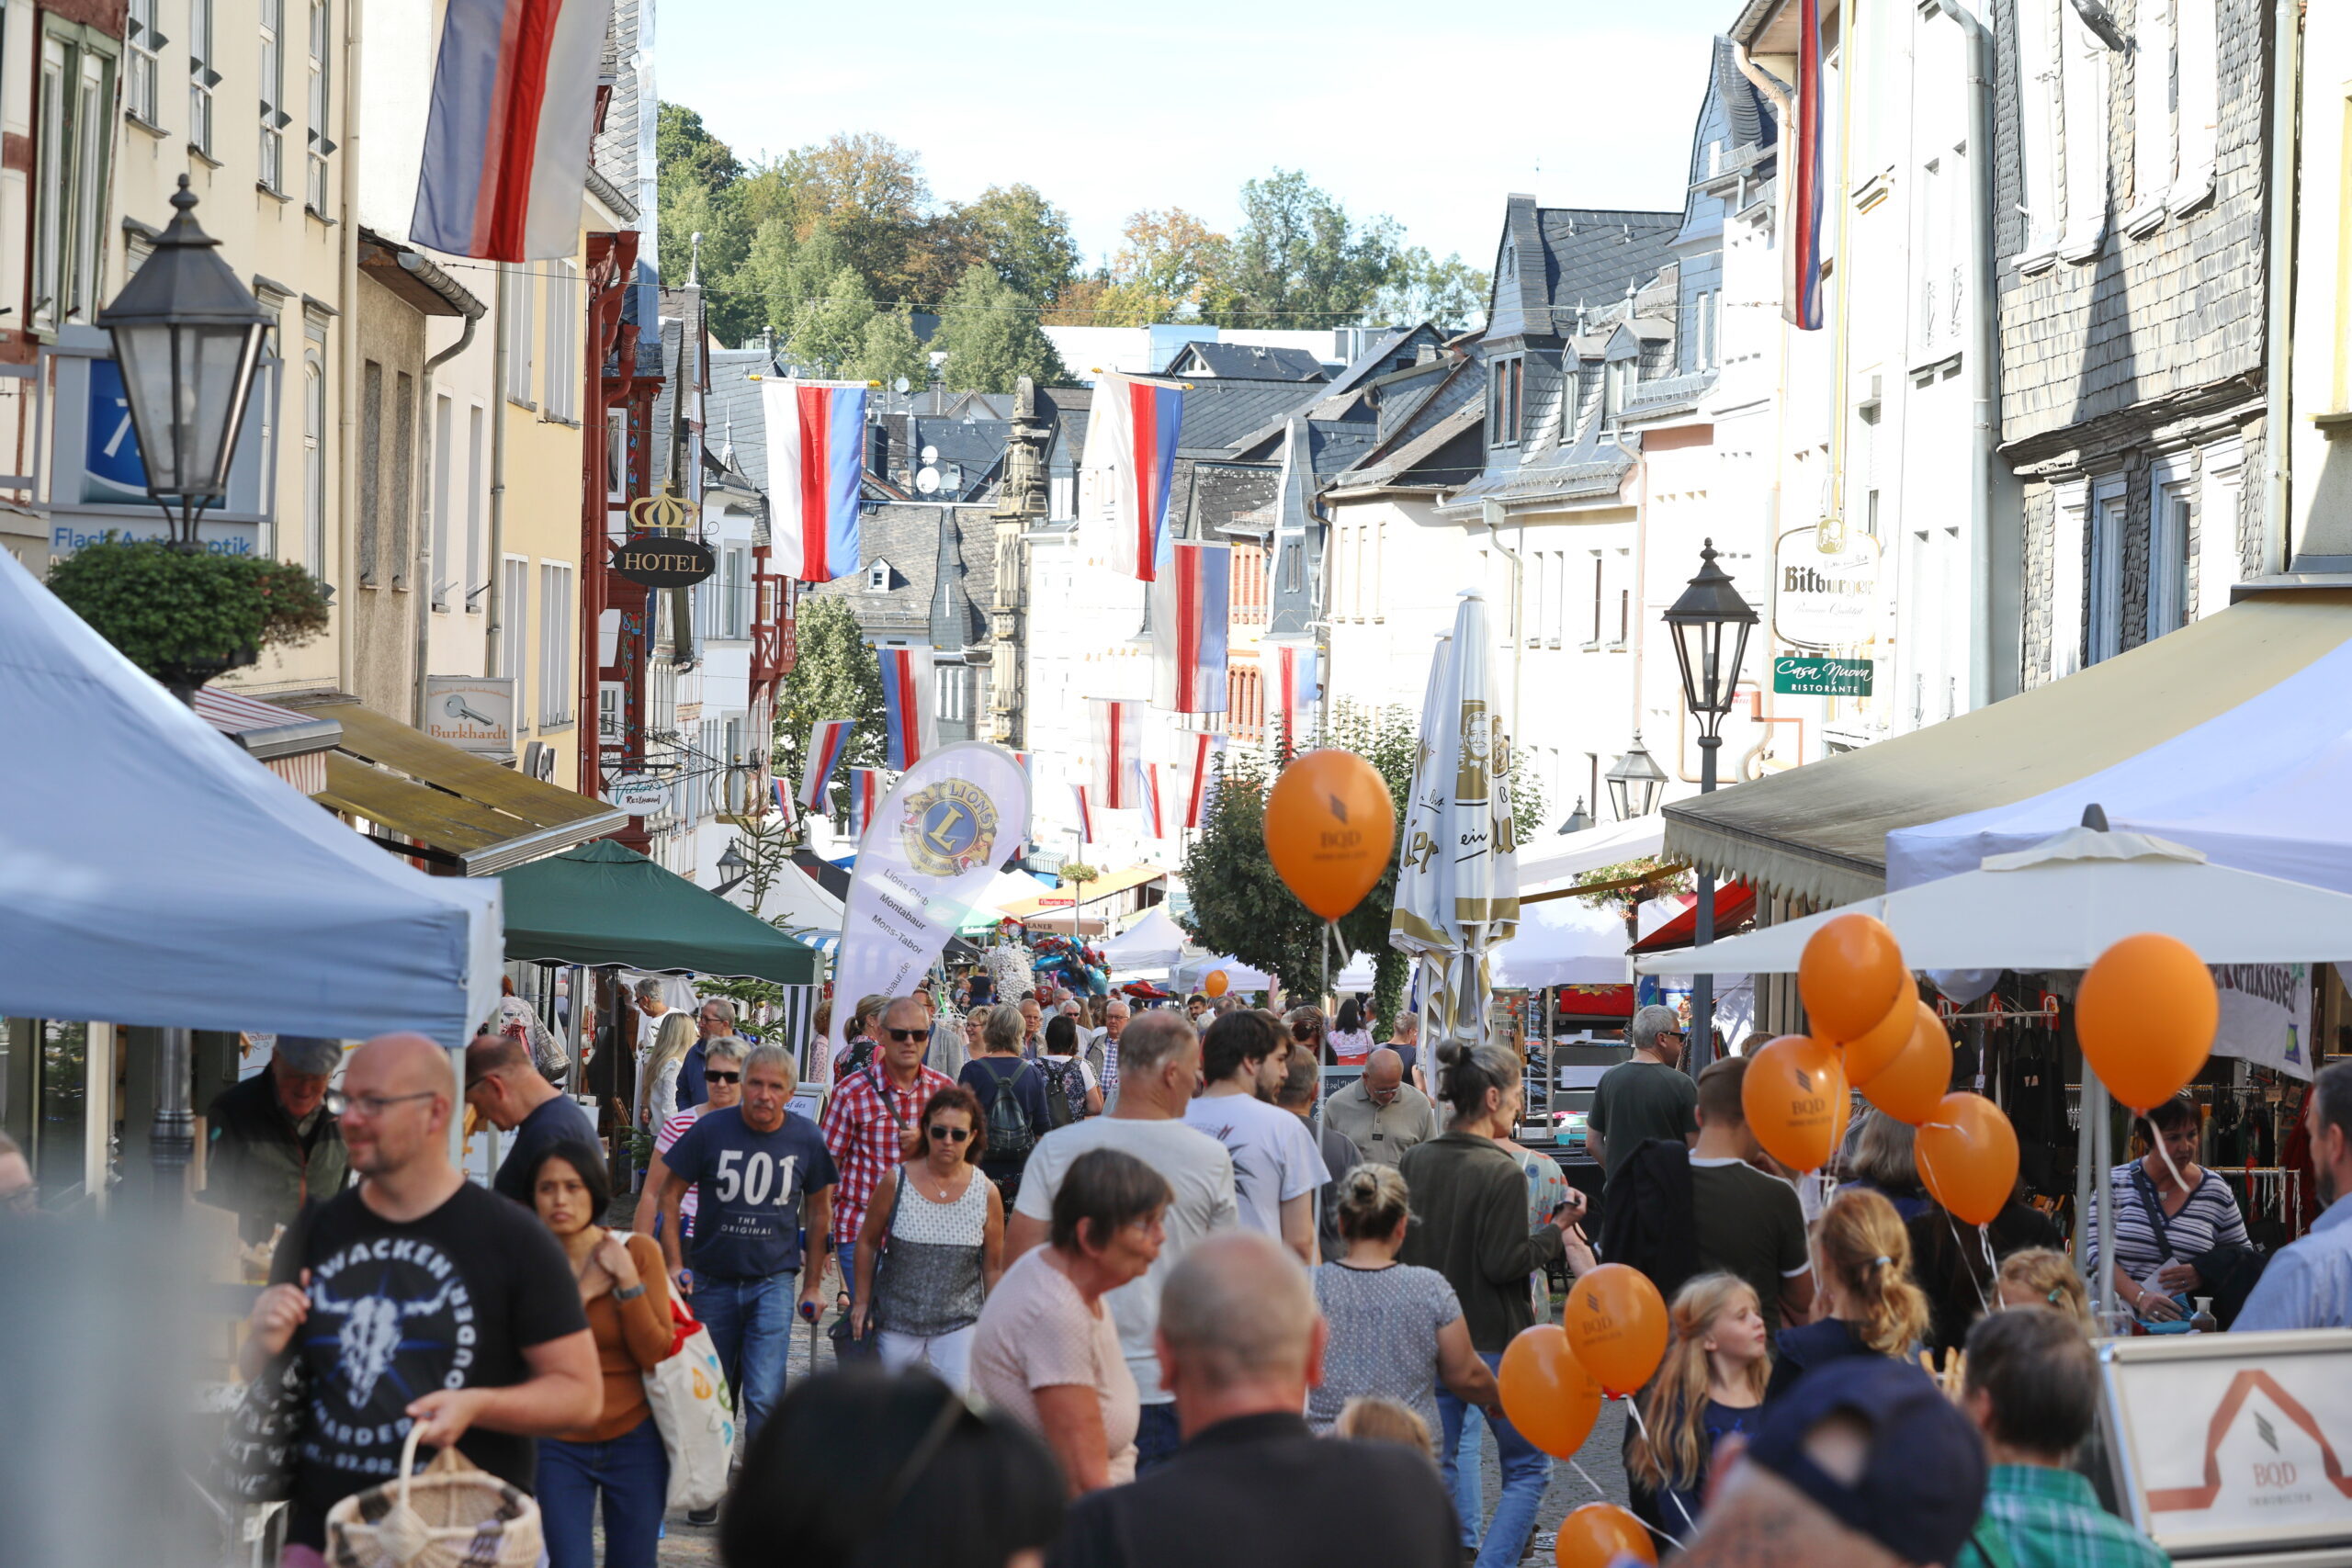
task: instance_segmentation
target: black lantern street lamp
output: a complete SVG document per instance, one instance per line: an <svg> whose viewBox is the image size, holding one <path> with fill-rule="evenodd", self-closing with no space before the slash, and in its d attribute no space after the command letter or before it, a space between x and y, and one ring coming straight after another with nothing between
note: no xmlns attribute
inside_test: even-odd
<svg viewBox="0 0 2352 1568"><path fill-rule="evenodd" d="M1655 810L1668 777L1645 747L1636 730L1631 749L1622 756L1604 777L1618 821L1632 821Z"/></svg>
<svg viewBox="0 0 2352 1568"><path fill-rule="evenodd" d="M171 517L175 547L195 552L199 513L224 501L240 432L272 319L217 253L219 242L200 231L192 215L198 202L184 174L171 200L176 211L141 268L96 318L111 337L144 468L146 491Z"/></svg>
<svg viewBox="0 0 2352 1568"><path fill-rule="evenodd" d="M191 215L198 202L184 174L171 200L176 211L138 273L96 317L111 336L144 469L146 491L170 518L175 548L198 552L198 520L203 509L221 502L271 318L217 253L218 242L200 231ZM151 1127L151 1166L158 1204L172 1210L183 1201L194 1139L191 1031L167 1026L159 1031L155 1109ZM206 672L190 669L173 688L188 704Z"/></svg>
<svg viewBox="0 0 2352 1568"><path fill-rule="evenodd" d="M1701 569L1664 617L1673 639L1688 708L1699 724L1702 753L1701 793L1710 793L1716 787L1721 724L1732 708L1746 644L1758 616L1739 593L1730 576L1719 567L1711 538L1703 541ZM1694 974L1689 1041L1690 1070L1695 1074L1707 1065L1713 1051L1713 1002L1712 976L1702 971ZM1714 878L1703 868L1697 876L1694 946L1705 947L1713 942Z"/></svg>
<svg viewBox="0 0 2352 1568"><path fill-rule="evenodd" d="M753 868L752 863L741 853L739 841L730 840L716 863L723 880L712 890L723 897L747 879Z"/></svg>

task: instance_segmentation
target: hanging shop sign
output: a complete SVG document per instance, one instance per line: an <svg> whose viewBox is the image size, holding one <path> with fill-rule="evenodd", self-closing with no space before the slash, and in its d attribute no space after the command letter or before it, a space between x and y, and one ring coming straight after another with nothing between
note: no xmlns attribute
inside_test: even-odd
<svg viewBox="0 0 2352 1568"><path fill-rule="evenodd" d="M2211 1054L2244 1060L2308 1081L2312 1077L2312 988L2309 965L2299 964L2258 964L2212 966L2221 1008Z"/></svg>
<svg viewBox="0 0 2352 1568"><path fill-rule="evenodd" d="M713 575L717 562L709 547L689 538L662 534L638 534L616 547L612 559L613 570L623 578L651 589L689 588Z"/></svg>
<svg viewBox="0 0 2352 1568"><path fill-rule="evenodd" d="M431 739L469 752L503 758L513 755L514 748L514 718L516 678L427 674L423 732Z"/></svg>
<svg viewBox="0 0 2352 1568"><path fill-rule="evenodd" d="M612 806L633 816L659 814L669 805L669 786L665 781L641 774L629 774L616 780L609 789L607 798Z"/></svg>
<svg viewBox="0 0 2352 1568"><path fill-rule="evenodd" d="M1826 519L1818 525L1783 532L1776 542L1772 603L1772 631L1781 643L1798 649L1823 651L1852 649L1872 639L1880 575L1880 547L1875 537L1847 527L1840 519Z"/></svg>
<svg viewBox="0 0 2352 1568"><path fill-rule="evenodd" d="M1872 660L1821 656L1780 656L1773 660L1773 690L1776 694L1837 696L1867 696L1871 694Z"/></svg>

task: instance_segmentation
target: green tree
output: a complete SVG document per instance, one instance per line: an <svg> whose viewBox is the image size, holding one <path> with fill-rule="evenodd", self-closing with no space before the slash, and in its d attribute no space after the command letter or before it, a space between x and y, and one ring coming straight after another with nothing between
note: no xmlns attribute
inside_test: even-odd
<svg viewBox="0 0 2352 1568"><path fill-rule="evenodd" d="M978 243L982 258L1014 292L1035 302L1051 304L1077 276L1080 255L1067 214L1028 184L989 187L978 200L956 209Z"/></svg>
<svg viewBox="0 0 2352 1568"><path fill-rule="evenodd" d="M900 378L906 378L912 389L919 389L928 384L930 370L929 354L916 337L910 316L900 311L877 311L866 324L862 349L854 369L855 376L890 387Z"/></svg>
<svg viewBox="0 0 2352 1568"><path fill-rule="evenodd" d="M932 217L932 194L916 154L879 134L839 132L825 141L786 153L777 169L780 195L794 223L796 239L805 239L820 227L831 232L840 248L840 262L856 268L876 299L904 301L915 297L910 288L921 240Z"/></svg>
<svg viewBox="0 0 2352 1568"><path fill-rule="evenodd" d="M1135 212L1124 225L1121 246L1109 270L1108 288L1095 322L1105 325L1140 325L1197 318L1225 271L1229 242L1182 208Z"/></svg>
<svg viewBox="0 0 2352 1568"><path fill-rule="evenodd" d="M1490 276L1453 254L1439 262L1424 247L1411 246L1398 254L1396 277L1377 293L1370 311L1374 322L1407 327L1429 321L1449 335L1464 331L1484 321L1489 295Z"/></svg>
<svg viewBox="0 0 2352 1568"><path fill-rule="evenodd" d="M778 688L771 771L797 797L808 761L807 750L813 726L820 720L849 718L856 725L831 784L832 797L846 803L846 768L880 766L885 755L885 722L878 658L864 639L847 600L837 595L810 594L800 598L796 623L797 660Z"/></svg>
<svg viewBox="0 0 2352 1568"><path fill-rule="evenodd" d="M661 178L684 180L711 192L724 189L742 176L745 169L729 146L708 132L698 112L677 103L661 102L657 110L656 158Z"/></svg>
<svg viewBox="0 0 2352 1568"><path fill-rule="evenodd" d="M727 144L709 134L694 109L665 102L659 107L657 127L657 226L665 283L683 284L695 255L694 235L701 234L699 279L704 283L711 329L723 343L737 343L758 329L757 307L733 285L752 241L752 226L744 220L739 197L743 166Z"/></svg>
<svg viewBox="0 0 2352 1568"><path fill-rule="evenodd" d="M845 265L833 272L821 295L802 300L794 320L787 348L793 361L822 377L832 378L852 367L864 352L868 324L876 318L875 302L856 270Z"/></svg>
<svg viewBox="0 0 2352 1568"><path fill-rule="evenodd" d="M1358 224L1337 199L1310 183L1303 173L1278 169L1268 179L1246 181L1241 193L1243 222L1229 244L1221 275L1214 280L1204 313L1220 325L1300 328L1355 323L1363 321L1381 291L1397 279L1401 231L1392 219L1378 216Z"/></svg>
<svg viewBox="0 0 2352 1568"><path fill-rule="evenodd" d="M1053 344L1041 329L1036 304L1016 293L986 265L975 263L943 305L935 344L945 355L943 376L949 389L1003 393L1012 391L1018 378L1026 374L1038 385L1067 384L1069 374Z"/></svg>

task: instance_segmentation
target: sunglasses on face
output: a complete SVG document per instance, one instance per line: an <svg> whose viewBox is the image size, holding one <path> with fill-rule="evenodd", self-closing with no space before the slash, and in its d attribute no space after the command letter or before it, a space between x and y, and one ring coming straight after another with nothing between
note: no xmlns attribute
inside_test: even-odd
<svg viewBox="0 0 2352 1568"><path fill-rule="evenodd" d="M736 1084L742 1081L742 1074L740 1072L707 1071L705 1075L707 1082L727 1084Z"/></svg>
<svg viewBox="0 0 2352 1568"><path fill-rule="evenodd" d="M928 1041L933 1032L929 1027L907 1029L890 1027L885 1032L895 1041L901 1043L917 1043Z"/></svg>
<svg viewBox="0 0 2352 1568"><path fill-rule="evenodd" d="M970 1129L934 1124L927 1128L928 1136L934 1142L954 1142L959 1144L967 1142L972 1136Z"/></svg>

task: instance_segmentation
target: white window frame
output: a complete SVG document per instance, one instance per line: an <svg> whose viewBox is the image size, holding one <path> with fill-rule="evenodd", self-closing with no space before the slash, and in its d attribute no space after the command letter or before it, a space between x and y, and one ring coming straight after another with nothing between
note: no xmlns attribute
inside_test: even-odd
<svg viewBox="0 0 2352 1568"><path fill-rule="evenodd" d="M720 563L723 604L717 623L723 629L718 634L728 640L744 640L750 636L751 606L749 597L752 590L750 551L747 546L729 545L723 547Z"/></svg>
<svg viewBox="0 0 2352 1568"><path fill-rule="evenodd" d="M2123 593L2124 586L2123 559L2129 498L2125 476L2117 473L2093 480L2087 518L2090 545L2085 598L2086 662L2092 665L2119 655L2124 649Z"/></svg>
<svg viewBox="0 0 2352 1568"><path fill-rule="evenodd" d="M306 92L307 111L305 201L307 209L323 218L329 214L329 158L338 146L327 133L331 119L331 83L328 60L332 46L332 0L308 0L308 39Z"/></svg>
<svg viewBox="0 0 2352 1568"><path fill-rule="evenodd" d="M506 333L506 383L503 391L508 402L535 411L533 363L536 289L534 277L527 265L500 264L502 330Z"/></svg>
<svg viewBox="0 0 2352 1568"><path fill-rule="evenodd" d="M303 486L305 562L313 572L323 577L328 571L327 547L328 513L326 465L328 412L327 331L323 321L306 318L303 365Z"/></svg>
<svg viewBox="0 0 2352 1568"><path fill-rule="evenodd" d="M864 587L865 592L888 592L890 570L887 560L876 560L866 567L865 571Z"/></svg>
<svg viewBox="0 0 2352 1568"><path fill-rule="evenodd" d="M487 582L474 582L472 574L482 567L486 494L485 484L488 411L479 400L469 403L466 483L466 553L456 580L466 614L481 615Z"/></svg>
<svg viewBox="0 0 2352 1568"><path fill-rule="evenodd" d="M2190 541L2195 536L2201 498L2194 474L2194 457L2185 453L2161 457L2152 468L2148 525L2147 582L2143 637L2150 641L2181 627L2191 619Z"/></svg>
<svg viewBox="0 0 2352 1568"><path fill-rule="evenodd" d="M2173 181L2167 197L2167 208L2177 217L2211 197L2214 188L2218 141L2220 51L2218 0L2175 0L2176 50L2179 62Z"/></svg>
<svg viewBox="0 0 2352 1568"><path fill-rule="evenodd" d="M492 673L516 678L514 710L518 727L526 712L524 688L533 646L528 636L531 620L529 596L531 580L529 557L506 553L501 559L499 668Z"/></svg>
<svg viewBox="0 0 2352 1568"><path fill-rule="evenodd" d="M2050 679L2054 681L2077 672L2085 664L2083 654L2086 603L2086 543L2088 533L2089 482L2078 478L2052 486L2052 540L2050 572L2051 616Z"/></svg>
<svg viewBox="0 0 2352 1568"><path fill-rule="evenodd" d="M2177 143L2174 120L2173 77L2177 57L2175 8L2182 0L2139 0L2132 40L2133 72L2132 118L2132 205L2121 221L2126 233L2139 238L2162 221L2177 171Z"/></svg>
<svg viewBox="0 0 2352 1568"><path fill-rule="evenodd" d="M960 723L968 722L970 706L970 668L966 664L943 662L934 666L934 717L943 722Z"/></svg>
<svg viewBox="0 0 2352 1568"><path fill-rule="evenodd" d="M256 7L258 96L257 186L279 197L285 195L285 129L292 119L284 110L285 18L287 0L259 0Z"/></svg>
<svg viewBox="0 0 2352 1568"><path fill-rule="evenodd" d="M2061 6L2061 33L2064 53L2062 124L2067 129L2064 164L2066 222L2059 244L2059 254L2070 263L2086 262L2098 254L2105 240L2110 144L2108 112L2110 69L2107 49L2071 4Z"/></svg>
<svg viewBox="0 0 2352 1568"><path fill-rule="evenodd" d="M1529 611L1523 617L1522 632L1525 644L1530 647L1541 647L1544 637L1544 615L1549 604L1551 562L1547 552L1537 551L1527 554L1525 597Z"/></svg>
<svg viewBox="0 0 2352 1568"><path fill-rule="evenodd" d="M2058 152L2063 101L2058 13L2065 0L2016 0L2018 73L2020 85L2019 146L2025 234L2015 264L2022 270L2037 270L2053 262L2063 231L2064 189Z"/></svg>
<svg viewBox="0 0 2352 1568"><path fill-rule="evenodd" d="M539 569L541 599L539 620L538 724L542 730L567 726L574 719L571 673L575 660L572 648L575 608L573 569L569 562L541 560Z"/></svg>
<svg viewBox="0 0 2352 1568"><path fill-rule="evenodd" d="M2229 606L2232 588L2242 579L2243 566L2239 551L2238 526L2245 476L2245 450L2242 439L2232 437L2205 448L2201 457L2200 491L2198 512L2199 528L2194 603L2199 618L2219 613Z"/></svg>
<svg viewBox="0 0 2352 1568"><path fill-rule="evenodd" d="M129 0L125 33L124 112L137 121L152 129L162 130L160 105L161 50L169 40L162 35L156 24L160 0Z"/></svg>
<svg viewBox="0 0 2352 1568"><path fill-rule="evenodd" d="M448 608L449 590L454 586L462 589L465 573L463 563L454 562L451 554L453 531L453 480L455 469L455 400L447 392L436 392L431 416L431 468L428 481L428 503L432 510L431 539L432 563L428 577L431 609L445 613Z"/></svg>
<svg viewBox="0 0 2352 1568"><path fill-rule="evenodd" d="M583 308L578 301L575 266L570 261L554 261L548 283L544 329L548 359L544 419L568 424L577 423L581 376L579 344L582 328L579 317Z"/></svg>
<svg viewBox="0 0 2352 1568"><path fill-rule="evenodd" d="M1588 649L1600 647L1603 628L1606 580L1604 553L1600 549L1589 550L1592 570L1593 594L1589 635L1581 645Z"/></svg>
<svg viewBox="0 0 2352 1568"><path fill-rule="evenodd" d="M189 118L187 137L189 147L209 161L213 161L215 117L214 92L223 78L209 64L213 52L215 0L188 0L189 30Z"/></svg>
<svg viewBox="0 0 2352 1568"><path fill-rule="evenodd" d="M90 322L102 295L104 248L100 235L113 142L114 109L112 73L117 69L119 42L75 24L50 19L42 30L36 85L32 250L31 327L48 332L67 321Z"/></svg>

